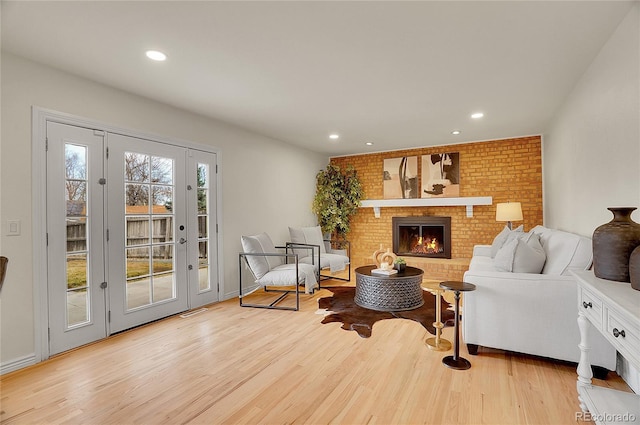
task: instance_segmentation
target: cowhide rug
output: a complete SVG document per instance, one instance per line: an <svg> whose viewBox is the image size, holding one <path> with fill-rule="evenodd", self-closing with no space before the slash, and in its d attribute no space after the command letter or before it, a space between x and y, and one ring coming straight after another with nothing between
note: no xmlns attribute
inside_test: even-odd
<svg viewBox="0 0 640 425"><path fill-rule="evenodd" d="M358 306L354 303L355 287L340 286L324 288L332 292L332 296L320 298L318 302L319 308L330 312L324 318L321 323L343 322L342 329L356 331L360 337L367 338L371 336L373 326L377 321L396 318L412 320L418 322L429 332L435 336L436 331L433 325L435 318L435 296L427 291L423 290L424 304L419 308L412 310L392 312L385 312L372 310ZM451 306L442 297L441 302L441 321L447 326L453 326L454 312L447 309Z"/></svg>

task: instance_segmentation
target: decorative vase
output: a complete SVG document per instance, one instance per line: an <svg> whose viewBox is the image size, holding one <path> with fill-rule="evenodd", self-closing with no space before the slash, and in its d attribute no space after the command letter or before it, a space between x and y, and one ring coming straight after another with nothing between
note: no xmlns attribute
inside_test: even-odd
<svg viewBox="0 0 640 425"><path fill-rule="evenodd" d="M593 267L595 276L604 279L623 282L630 282L629 269L629 260L632 252L640 243L640 225L631 219L631 214L637 207L612 207L608 209L615 215L611 221L596 228L593 234Z"/></svg>
<svg viewBox="0 0 640 425"><path fill-rule="evenodd" d="M629 261L629 271L630 277L631 287L636 290L640 290L640 244L632 252Z"/></svg>

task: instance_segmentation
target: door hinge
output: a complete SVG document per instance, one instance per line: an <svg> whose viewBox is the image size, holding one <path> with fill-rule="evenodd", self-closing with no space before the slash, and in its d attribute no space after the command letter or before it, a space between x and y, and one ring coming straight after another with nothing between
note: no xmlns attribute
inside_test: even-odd
<svg viewBox="0 0 640 425"><path fill-rule="evenodd" d="M109 147L106 147L106 159L109 159Z"/></svg>
<svg viewBox="0 0 640 425"><path fill-rule="evenodd" d="M45 151L48 152L48 137L46 137L45 140Z"/></svg>
<svg viewBox="0 0 640 425"><path fill-rule="evenodd" d="M106 229L106 239L108 243L109 240L109 229Z"/></svg>
<svg viewBox="0 0 640 425"><path fill-rule="evenodd" d="M216 164L216 175L218 172L218 164Z"/></svg>
<svg viewBox="0 0 640 425"><path fill-rule="evenodd" d="M51 339L51 330L52 329L48 328L48 340L50 343Z"/></svg>
<svg viewBox="0 0 640 425"><path fill-rule="evenodd" d="M220 232L218 230L218 223L216 223L216 233Z"/></svg>
<svg viewBox="0 0 640 425"><path fill-rule="evenodd" d="M106 281L105 281L101 283L100 286L101 289L106 289L108 285Z"/></svg>
<svg viewBox="0 0 640 425"><path fill-rule="evenodd" d="M107 316L108 316L107 319L110 324L111 320L111 312L109 309Z"/></svg>
<svg viewBox="0 0 640 425"><path fill-rule="evenodd" d="M46 246L48 246L48 241L49 243L48 237L48 233L46 233Z"/></svg>

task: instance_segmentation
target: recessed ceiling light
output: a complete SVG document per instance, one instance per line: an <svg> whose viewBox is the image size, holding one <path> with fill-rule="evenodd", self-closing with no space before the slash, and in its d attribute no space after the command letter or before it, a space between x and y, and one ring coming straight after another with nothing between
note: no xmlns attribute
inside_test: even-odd
<svg viewBox="0 0 640 425"><path fill-rule="evenodd" d="M374 145L374 143L372 142L365 142L365 145L370 146Z"/></svg>
<svg viewBox="0 0 640 425"><path fill-rule="evenodd" d="M453 135L457 135L461 134L461 131L459 130L453 130L452 133Z"/></svg>
<svg viewBox="0 0 640 425"><path fill-rule="evenodd" d="M471 116L471 118L478 119L483 117L485 115L481 112L476 112L478 113L473 113Z"/></svg>
<svg viewBox="0 0 640 425"><path fill-rule="evenodd" d="M340 137L339 135L334 133L335 134L331 134L330 133L329 138L335 140L339 138Z"/></svg>
<svg viewBox="0 0 640 425"><path fill-rule="evenodd" d="M150 59L157 61L165 61L168 57L163 53L159 51L152 50L148 50L147 52L146 50L146 56Z"/></svg>

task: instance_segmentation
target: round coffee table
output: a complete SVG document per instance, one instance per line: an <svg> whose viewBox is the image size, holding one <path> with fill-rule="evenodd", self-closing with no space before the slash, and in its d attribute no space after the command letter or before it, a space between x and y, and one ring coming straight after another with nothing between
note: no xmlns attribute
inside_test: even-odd
<svg viewBox="0 0 640 425"><path fill-rule="evenodd" d="M447 356L442 359L443 364L450 368L458 370L465 370L471 367L470 361L459 356L459 308L460 292L467 291L472 291L477 288L474 284L458 281L446 281L440 283L440 287L444 289L453 291L455 295L455 322L454 331L455 335L454 344L454 352L453 356Z"/></svg>
<svg viewBox="0 0 640 425"><path fill-rule="evenodd" d="M356 289L354 301L358 306L379 311L398 311L411 310L422 306L424 302L421 285L423 274L421 269L407 266L405 270L391 275L380 275L371 272L378 267L370 264L369 266L358 267L355 271L356 277Z"/></svg>

